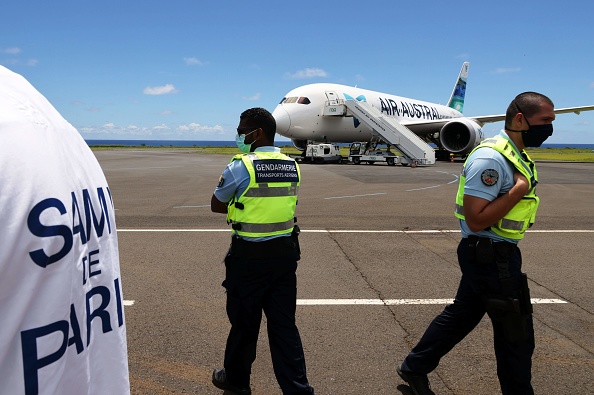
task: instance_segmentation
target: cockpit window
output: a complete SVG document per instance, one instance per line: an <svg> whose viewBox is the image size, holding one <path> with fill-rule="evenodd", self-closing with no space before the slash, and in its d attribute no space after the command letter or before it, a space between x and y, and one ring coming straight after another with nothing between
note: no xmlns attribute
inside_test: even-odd
<svg viewBox="0 0 594 395"><path fill-rule="evenodd" d="M311 103L311 101L306 97L286 97L281 100L280 104L297 103L306 105Z"/></svg>

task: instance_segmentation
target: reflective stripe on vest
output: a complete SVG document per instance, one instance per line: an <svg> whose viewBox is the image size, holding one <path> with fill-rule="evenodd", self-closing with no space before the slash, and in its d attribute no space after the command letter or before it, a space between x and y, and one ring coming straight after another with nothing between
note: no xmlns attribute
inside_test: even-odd
<svg viewBox="0 0 594 395"><path fill-rule="evenodd" d="M291 183L290 187L271 187L267 184L258 184L257 188L250 189L246 192L244 196L249 197L268 197L291 196L297 196L298 188L297 183Z"/></svg>
<svg viewBox="0 0 594 395"><path fill-rule="evenodd" d="M538 181L538 177L534 163L523 150L526 159L519 155L510 142L504 138L491 138L485 140L473 150L469 156L477 149L481 147L489 147L501 153L530 183L531 187L525 196L500 220L489 228L502 237L518 240L524 238L524 232L534 223L536 214L539 204L539 199L535 192L535 188ZM463 167L456 199L455 216L460 219L465 220L463 202L465 180L466 182L465 170L466 162Z"/></svg>
<svg viewBox="0 0 594 395"><path fill-rule="evenodd" d="M285 222L277 223L265 224L249 223L243 222L237 224L241 225L239 230L245 233L267 233L283 231L290 230L294 227L294 218Z"/></svg>
<svg viewBox="0 0 594 395"><path fill-rule="evenodd" d="M248 154L236 155L232 160L242 160L250 176L250 181L248 186L241 196L230 202L228 209L227 221L232 224L233 229L236 234L247 237L262 237L284 235L292 232L294 225L294 214L297 201L297 195L300 183L300 171L296 162L291 158L278 152L254 152Z"/></svg>

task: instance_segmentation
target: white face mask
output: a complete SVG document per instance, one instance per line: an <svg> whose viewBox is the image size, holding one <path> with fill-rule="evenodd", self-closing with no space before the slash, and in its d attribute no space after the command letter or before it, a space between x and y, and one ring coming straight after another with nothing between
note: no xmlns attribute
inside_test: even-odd
<svg viewBox="0 0 594 395"><path fill-rule="evenodd" d="M251 132L246 134L240 134L238 133L235 138L236 144L237 146L242 152L247 153L251 152L251 146L253 142L249 144L245 144L245 137L255 132L258 129L256 129Z"/></svg>

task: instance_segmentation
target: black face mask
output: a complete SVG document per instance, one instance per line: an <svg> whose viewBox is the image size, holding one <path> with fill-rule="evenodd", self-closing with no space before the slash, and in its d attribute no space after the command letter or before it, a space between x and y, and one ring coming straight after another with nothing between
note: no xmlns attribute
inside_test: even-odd
<svg viewBox="0 0 594 395"><path fill-rule="evenodd" d="M524 115L524 118L529 127L529 129L525 131L514 130L507 128L505 129L514 132L518 132L522 133L522 140L526 148L527 147L540 147L553 133L553 124L531 125L530 124ZM517 104L518 103L514 103L519 112L524 114Z"/></svg>
<svg viewBox="0 0 594 395"><path fill-rule="evenodd" d="M526 147L540 147L553 133L553 124L531 125L527 122L529 126L528 130L522 132L522 138L523 142Z"/></svg>

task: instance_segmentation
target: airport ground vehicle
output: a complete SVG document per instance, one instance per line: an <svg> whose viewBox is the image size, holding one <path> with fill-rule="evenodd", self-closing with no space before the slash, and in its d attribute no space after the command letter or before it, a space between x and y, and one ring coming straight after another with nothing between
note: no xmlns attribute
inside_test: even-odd
<svg viewBox="0 0 594 395"><path fill-rule="evenodd" d="M320 163L342 163L344 159L340 153L340 148L338 144L324 143L316 143L312 144L308 144L303 152L301 156L294 157L297 161L301 162Z"/></svg>
<svg viewBox="0 0 594 395"><path fill-rule="evenodd" d="M386 148L379 148L380 143L364 142L355 142L350 145L348 161L358 165L364 161L368 164L373 164L376 162L385 162L389 165L394 165L399 164L406 166L413 163L412 161L392 151L389 144Z"/></svg>

